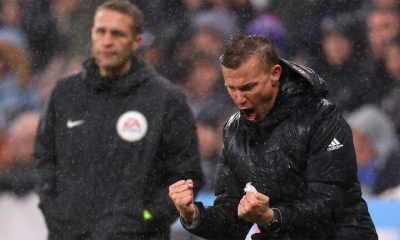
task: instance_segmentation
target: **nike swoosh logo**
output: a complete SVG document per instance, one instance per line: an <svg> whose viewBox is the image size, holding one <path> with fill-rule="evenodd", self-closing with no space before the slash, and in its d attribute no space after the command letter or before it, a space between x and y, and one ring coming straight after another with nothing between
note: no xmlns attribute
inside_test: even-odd
<svg viewBox="0 0 400 240"><path fill-rule="evenodd" d="M86 121L82 120L75 120L77 121L68 120L67 123L67 127L70 128L70 129L80 125L84 123Z"/></svg>

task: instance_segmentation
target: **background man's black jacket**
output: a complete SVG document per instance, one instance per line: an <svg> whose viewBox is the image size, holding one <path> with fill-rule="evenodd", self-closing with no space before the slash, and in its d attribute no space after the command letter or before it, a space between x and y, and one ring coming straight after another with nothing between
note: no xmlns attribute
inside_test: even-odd
<svg viewBox="0 0 400 240"><path fill-rule="evenodd" d="M334 105L324 97L326 93L323 81L311 70L282 60L283 73L279 95L273 108L262 122L254 124L247 121L241 113L237 113L228 120L224 129L224 147L221 160L218 165L215 207L205 208L198 204L201 213L199 224L188 230L210 239L244 239L252 224L238 219L237 214L238 204L244 193L243 188L249 181L260 192L269 196L271 206L280 209L284 223L279 232L272 236L264 229L253 239L378 239L365 202L361 197L360 186L356 176L356 163L351 130Z"/></svg>
<svg viewBox="0 0 400 240"><path fill-rule="evenodd" d="M108 239L169 239L169 226L177 217L177 212L168 196L168 186L181 179L193 179L198 190L201 186L202 179L194 120L182 94L166 80L157 74L137 58L133 58L133 66L128 74L120 78L105 78L99 76L97 67L92 59L85 63L85 71L59 82L52 94L39 127L35 151L35 155L39 161L38 169L42 172L43 180L40 188L41 202L40 206L45 216L50 232L50 239ZM142 140L134 142L125 141L117 134L116 125L119 117L127 111L137 111L144 115L148 123L147 133ZM79 125L69 129L66 123L70 120L85 120ZM144 209L151 213L145 220Z"/></svg>

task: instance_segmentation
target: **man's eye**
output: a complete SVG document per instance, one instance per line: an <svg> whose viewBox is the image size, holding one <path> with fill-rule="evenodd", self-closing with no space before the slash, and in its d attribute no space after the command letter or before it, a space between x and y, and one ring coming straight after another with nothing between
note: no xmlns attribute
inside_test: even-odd
<svg viewBox="0 0 400 240"><path fill-rule="evenodd" d="M250 91L253 87L255 85L250 85L242 87L242 89L240 90L245 91Z"/></svg>
<svg viewBox="0 0 400 240"><path fill-rule="evenodd" d="M113 35L117 37L122 37L126 35L122 32L116 31L111 33L113 34Z"/></svg>
<svg viewBox="0 0 400 240"><path fill-rule="evenodd" d="M234 92L236 90L232 87L227 87L227 90L230 92Z"/></svg>

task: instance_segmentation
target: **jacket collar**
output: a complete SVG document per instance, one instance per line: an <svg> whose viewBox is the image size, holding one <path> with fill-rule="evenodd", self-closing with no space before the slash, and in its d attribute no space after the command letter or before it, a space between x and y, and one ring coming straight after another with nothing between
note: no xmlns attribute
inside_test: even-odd
<svg viewBox="0 0 400 240"><path fill-rule="evenodd" d="M125 94L129 93L148 80L156 73L149 67L140 59L132 54L132 66L128 73L124 75L120 76L110 77L101 77L99 73L99 69L93 57L85 61L83 65L84 69L82 73L83 79L85 79L85 84L96 92L109 92L115 94Z"/></svg>

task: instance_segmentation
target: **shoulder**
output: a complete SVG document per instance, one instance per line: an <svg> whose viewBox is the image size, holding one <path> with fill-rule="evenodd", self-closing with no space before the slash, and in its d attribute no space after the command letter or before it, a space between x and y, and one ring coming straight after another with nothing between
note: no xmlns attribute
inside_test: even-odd
<svg viewBox="0 0 400 240"><path fill-rule="evenodd" d="M71 75L61 79L57 81L57 82L53 90L53 96L55 92L57 94L65 92L69 92L74 89L81 89L81 88L83 85L83 80L82 75L81 73L78 73Z"/></svg>
<svg viewBox="0 0 400 240"><path fill-rule="evenodd" d="M165 77L159 73L150 66L146 65L144 65L139 72L140 77L147 80L145 80L150 88L160 93L165 93L168 95L172 95L172 96L176 95L180 96L184 95L182 89Z"/></svg>
<svg viewBox="0 0 400 240"><path fill-rule="evenodd" d="M310 123L319 119L330 118L337 116L341 116L341 112L332 101L327 98L316 95L307 95L302 103L291 115L292 121L306 122Z"/></svg>
<svg viewBox="0 0 400 240"><path fill-rule="evenodd" d="M153 87L157 87L159 94L164 93L168 101L169 100L170 101L187 102L187 98L182 88L177 85L173 83L168 79L161 75L157 73L158 74L155 74L153 79L152 81Z"/></svg>
<svg viewBox="0 0 400 240"><path fill-rule="evenodd" d="M347 141L349 145L352 141L351 128L347 122L344 118L341 111L331 102L325 99L321 99L320 101L316 103L316 108L315 115L312 120L310 124L311 141L315 143L321 143L321 146L324 146L324 150L331 143L332 139L337 139L343 144Z"/></svg>
<svg viewBox="0 0 400 240"><path fill-rule="evenodd" d="M322 132L328 132L340 129L343 131L347 132L349 131L349 127L341 112L332 101L326 98L318 97L307 106L304 106L302 113L297 119L300 124L301 122L309 129L311 134Z"/></svg>
<svg viewBox="0 0 400 240"><path fill-rule="evenodd" d="M294 114L288 119L286 121L287 124L298 133L302 135L307 139L312 136L330 132L331 131L335 131L335 129L347 129L348 125L344 119L340 110L336 107L334 103L328 99L321 97L315 97L314 99L303 106ZM288 131L289 134L292 131Z"/></svg>
<svg viewBox="0 0 400 240"><path fill-rule="evenodd" d="M174 84L168 79L161 75L157 73L155 73L152 78L152 83L161 89L162 89L168 92L169 93L177 93L181 94L182 92L180 88L176 85Z"/></svg>
<svg viewBox="0 0 400 240"><path fill-rule="evenodd" d="M315 107L315 114L314 112L315 117L314 117L316 121L327 120L336 121L343 120L343 117L341 112L336 106L333 102L325 98L319 98L317 102L316 100Z"/></svg>

